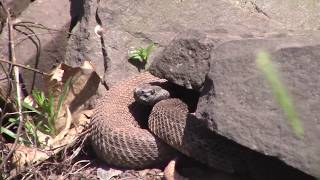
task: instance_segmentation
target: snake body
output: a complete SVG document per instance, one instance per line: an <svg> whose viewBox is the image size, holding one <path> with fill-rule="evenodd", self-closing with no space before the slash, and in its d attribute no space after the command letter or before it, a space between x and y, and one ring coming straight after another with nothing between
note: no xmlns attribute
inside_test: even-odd
<svg viewBox="0 0 320 180"><path fill-rule="evenodd" d="M172 158L173 150L161 140L152 134L147 130L141 128L135 119L135 114L144 113L142 109L136 108L129 109L134 105L133 91L138 84L147 83L160 80L148 73L143 73L140 75L132 77L114 86L100 99L96 106L91 122L92 129L90 137L92 146L95 151L97 156L108 163L121 167L128 168L144 168L156 165Z"/></svg>
<svg viewBox="0 0 320 180"><path fill-rule="evenodd" d="M142 129L135 120L136 114L143 113L144 109L135 108L135 101L133 97L133 92L136 87L141 84L159 81L159 79L148 73L141 73L122 82L116 85L109 90L104 97L100 99L94 111L91 123L92 129L90 137L92 146L98 157L109 163L120 167L131 168L144 168L156 165L172 159L176 149L186 155L194 158L199 161L217 169L232 172L236 171L242 162L239 160L237 147L221 138L213 135L205 126L198 122L199 120L190 114L188 114L188 106L180 100L173 98L160 101L154 106L150 115L148 125L152 133L145 129Z"/></svg>

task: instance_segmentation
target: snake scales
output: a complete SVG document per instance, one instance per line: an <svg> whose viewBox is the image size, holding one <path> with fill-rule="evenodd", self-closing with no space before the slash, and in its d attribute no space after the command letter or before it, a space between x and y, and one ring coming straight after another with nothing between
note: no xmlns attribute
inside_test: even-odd
<svg viewBox="0 0 320 180"><path fill-rule="evenodd" d="M161 80L148 73L141 73L122 82L116 85L109 90L104 97L100 99L94 111L91 123L92 129L90 137L92 146L98 157L109 163L120 167L140 169L166 162L174 156L176 149L184 154L193 158L212 167L229 172L237 171L242 162L239 157L237 147L221 138L214 135L192 115L188 113L187 105L180 100L172 98L158 102L153 108L149 118L149 128L152 133L145 129L140 128L138 123L135 120L140 113L143 113L143 109L135 107L136 104L133 95L133 91L137 86L145 83L156 82Z"/></svg>

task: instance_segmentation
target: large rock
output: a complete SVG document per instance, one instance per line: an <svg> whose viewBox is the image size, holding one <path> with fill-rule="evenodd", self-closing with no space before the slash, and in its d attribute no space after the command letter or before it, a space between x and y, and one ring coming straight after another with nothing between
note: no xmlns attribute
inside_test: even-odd
<svg viewBox="0 0 320 180"><path fill-rule="evenodd" d="M320 134L320 117L319 119L320 103L320 33L309 34L309 35L278 38L244 40L227 42L217 47L213 50L212 57L210 64L210 71L207 77L202 97L200 98L197 111L202 118L206 119L209 128L224 136L250 148L268 155L277 157L288 164L314 176L320 176L320 146L319 142ZM271 53L272 60L278 67L284 82L293 99L294 104L301 120L305 133L302 138L296 137L289 125L286 118L274 99L270 86L256 67L255 59L256 53L259 49L264 49Z"/></svg>
<svg viewBox="0 0 320 180"><path fill-rule="evenodd" d="M213 1L209 0L199 1L195 0L187 1L179 1L165 0L161 1L143 0L138 1L124 0L98 1L94 0L88 0L84 2L84 12L83 17L79 19L79 22L72 32L79 36L71 36L68 47L66 58L67 63L77 66L85 60L90 59L96 66L97 73L104 79L104 85L108 88L118 81L139 72L137 68L128 62L127 52L134 47L145 47L154 41L156 47L150 58L151 60L182 31L191 30L205 32L209 32L216 37L230 35L230 38L237 38L259 36L267 31L272 31L281 28L274 23L259 14L245 12L226 1ZM102 25L103 31L101 36L95 33L95 29L98 25ZM100 94L105 93L102 87Z"/></svg>
<svg viewBox="0 0 320 180"><path fill-rule="evenodd" d="M71 18L70 13L70 4L69 0L61 0L58 4L55 0L35 1L30 4L30 0L11 0L9 5L14 16L18 16L15 21L16 23L14 34L15 34L14 40L17 63L30 66L44 72L47 72L63 60L67 43L67 36ZM26 91L30 92L31 89L37 86L43 87L43 78L42 76L31 71L27 70L21 68L22 76L24 84L26 87ZM8 60L8 38L7 29L5 29L1 35L0 46L0 58ZM0 79L4 74L0 67ZM0 86L5 86L7 85L0 82Z"/></svg>
<svg viewBox="0 0 320 180"><path fill-rule="evenodd" d="M190 77L178 75L191 73L193 77L202 77L194 79L196 83L205 85L200 89L201 93L196 113L197 117L205 122L209 129L242 145L266 155L275 157L289 165L316 177L320 176L320 146L319 142L320 134L320 121L318 113L320 109L320 60L320 33L316 32L303 35L268 37L257 39L250 39L232 40L214 45L211 53L209 74L205 74L198 70L207 68L206 63L199 63L194 66L194 60L185 55L184 65L189 67L178 69L175 60L167 61L165 54L178 53L185 54L180 51L169 45L157 61L153 63L154 72L160 71L164 74L178 74L173 77L172 82L182 82ZM282 79L291 95L305 132L304 136L300 138L295 135L281 109L276 102L269 85L262 74L257 68L255 60L257 52L262 49L268 51L271 55L273 61L279 69ZM170 45L176 45L176 42L194 42L194 39L184 39L175 41ZM156 65L163 62L165 63L166 70ZM201 49L196 49L194 54L201 53ZM184 47L177 48L184 49L190 47L186 43ZM198 39L194 44L201 43ZM196 67L195 71L190 67Z"/></svg>
<svg viewBox="0 0 320 180"><path fill-rule="evenodd" d="M194 89L198 90L203 87L203 84L205 80L205 77L209 70L209 62L211 50L214 44L207 42L201 42L205 41L205 37L201 37L201 34L194 32L187 32L184 37L180 37L175 40L167 46L161 54L154 60L149 69L150 72L154 75L168 80L178 85L183 86L189 89Z"/></svg>
<svg viewBox="0 0 320 180"><path fill-rule="evenodd" d="M319 13L320 9L320 5L319 1L311 0L302 1L282 0L281 1L277 0L230 0L236 5L251 12L256 12L265 15L268 19L272 21L276 21L286 27L287 29L292 30L294 29L299 30L303 29L306 30L315 29L319 29L320 19L320 15Z"/></svg>

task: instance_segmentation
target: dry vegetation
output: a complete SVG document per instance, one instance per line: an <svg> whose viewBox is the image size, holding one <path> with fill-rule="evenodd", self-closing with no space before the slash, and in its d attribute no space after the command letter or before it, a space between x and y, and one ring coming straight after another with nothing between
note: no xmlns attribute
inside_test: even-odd
<svg viewBox="0 0 320 180"><path fill-rule="evenodd" d="M43 72L37 69L17 63L15 52L15 45L29 38L37 37L32 28L46 28L51 31L57 31L38 24L27 22L15 22L11 17L5 1L0 1L2 10L4 10L7 18L6 23L9 56L4 59L0 59L1 76L0 85L0 125L1 129L0 142L0 172L2 172L1 178L8 179L65 179L68 177L90 177L91 171L95 168L91 164L95 162L87 156L84 148L88 130L88 124L91 111L86 110L83 106L83 102L90 98L94 93L96 88L101 81L88 60L81 68L72 68L62 63L53 70L49 72ZM23 79L23 75L22 71L31 71L36 74L40 75L46 84L46 89L37 89L32 86L31 92L23 91L25 85L19 80ZM14 34L22 30L18 27L23 27L29 31L25 33L25 39L16 39ZM87 95L80 101L77 96L80 92ZM91 89L84 88L89 84ZM91 78L90 82L87 81Z"/></svg>

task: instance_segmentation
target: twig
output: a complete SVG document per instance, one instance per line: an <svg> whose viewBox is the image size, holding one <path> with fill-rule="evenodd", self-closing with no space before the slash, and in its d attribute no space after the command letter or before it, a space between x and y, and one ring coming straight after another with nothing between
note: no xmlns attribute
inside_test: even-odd
<svg viewBox="0 0 320 180"><path fill-rule="evenodd" d="M4 118L8 116L13 115L19 114L19 112L14 112L10 113L5 113L3 117ZM25 114L32 113L35 111L24 111L21 113Z"/></svg>
<svg viewBox="0 0 320 180"><path fill-rule="evenodd" d="M83 160L76 162L72 167L72 171L75 167L75 166L81 163L87 162L86 163L88 164L86 164L80 168L78 169L74 172L70 171L72 172L69 173L70 175L75 174L79 172L83 169L91 164L90 160Z"/></svg>
<svg viewBox="0 0 320 180"><path fill-rule="evenodd" d="M17 103L19 115L19 120L20 120L16 136L14 143L12 147L6 157L5 157L0 165L0 170L3 169L4 169L5 165L9 159L13 154L16 148L22 129L24 120L23 119L22 109L21 102L21 90L19 80L19 68L16 66L13 67L14 74L17 97ZM6 12L7 16L8 32L9 36L9 57L13 64L16 64L16 59L15 55L14 42L13 40L14 36L13 27L12 23L11 18L7 4L2 0L0 1L3 8Z"/></svg>
<svg viewBox="0 0 320 180"><path fill-rule="evenodd" d="M67 34L70 35L79 37L79 35L66 31L52 28L47 27L39 23L28 21L20 21L22 22L18 22L14 25L16 26L18 25L25 24L27 26L35 28L42 29L50 31L62 32Z"/></svg>
<svg viewBox="0 0 320 180"><path fill-rule="evenodd" d="M33 39L33 37L29 37L29 38L34 45L35 45L36 49L35 63L34 68L36 68L37 69L39 64L40 58L41 49L42 47L40 38L36 35L35 35ZM13 26L13 27L16 31L21 33L25 35L26 36L30 34L28 33L35 34L36 34L34 30L31 28L25 25L21 25L21 28L22 27L26 29L29 33L18 28L20 26L18 25ZM31 90L34 89L36 78L37 73L34 73L33 76L31 88Z"/></svg>
<svg viewBox="0 0 320 180"><path fill-rule="evenodd" d="M50 74L46 73L34 68L28 67L24 65L16 63L9 61L5 61L7 60L0 59L0 62L4 62L10 64L14 66L20 67L25 69L30 70L43 75L48 75Z"/></svg>
<svg viewBox="0 0 320 180"><path fill-rule="evenodd" d="M81 160L77 162L73 165L72 166L70 172L69 172L65 175L64 175L62 179L66 179L68 177L66 176L73 175L74 175L78 173L91 164L92 163L88 160ZM74 172L72 171L76 168L74 167L81 163L85 163L83 162L87 163L84 165L80 168L79 168Z"/></svg>
<svg viewBox="0 0 320 180"><path fill-rule="evenodd" d="M32 38L34 36L49 35L55 34L53 32L49 32L47 33L37 33L25 35L25 37L17 39L16 42L16 46L17 46L26 40Z"/></svg>

